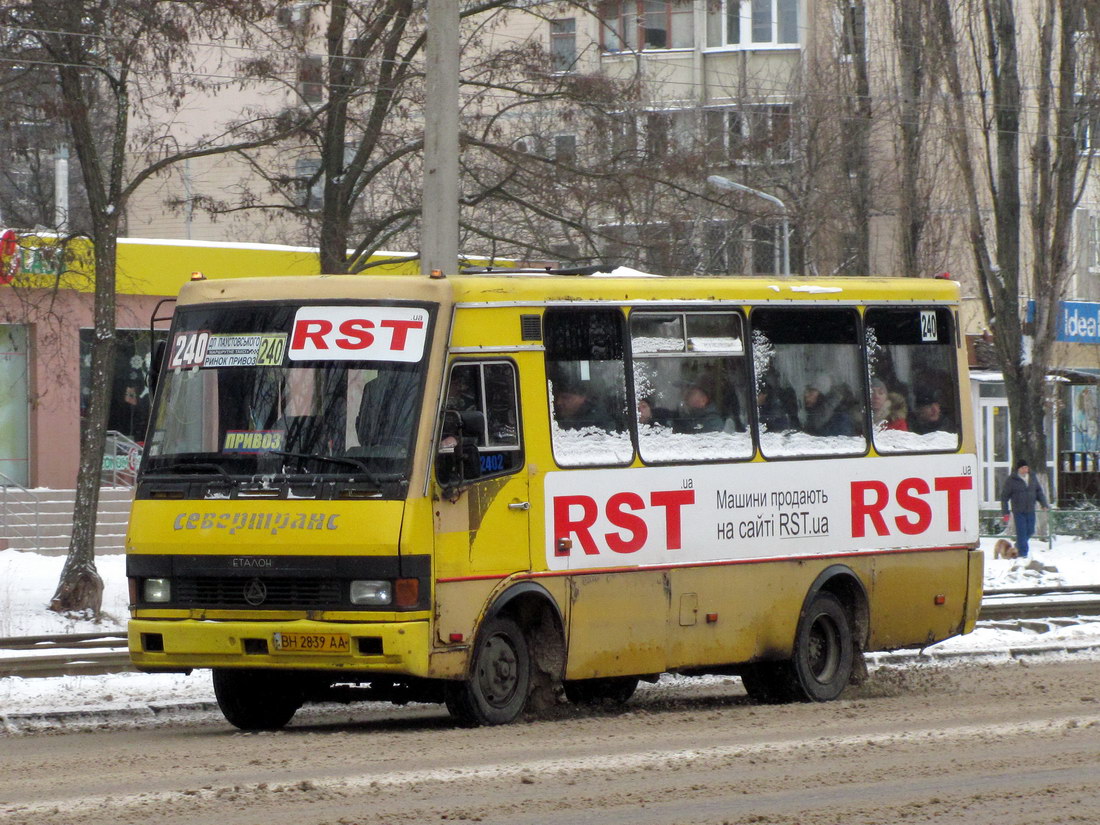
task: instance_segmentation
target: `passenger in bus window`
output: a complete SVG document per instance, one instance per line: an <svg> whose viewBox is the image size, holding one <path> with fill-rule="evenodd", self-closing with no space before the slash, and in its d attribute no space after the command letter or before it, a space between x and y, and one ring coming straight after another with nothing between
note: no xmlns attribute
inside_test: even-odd
<svg viewBox="0 0 1100 825"><path fill-rule="evenodd" d="M678 432L691 433L718 432L724 429L725 421L714 402L713 382L704 376L691 384L684 391L681 413L675 428Z"/></svg>
<svg viewBox="0 0 1100 825"><path fill-rule="evenodd" d="M760 424L761 432L778 433L797 429L797 420L789 411L784 402L784 392L780 388L776 377L768 377L761 383L757 398L758 416Z"/></svg>
<svg viewBox="0 0 1100 825"><path fill-rule="evenodd" d="M919 434L925 434L938 431L957 432L955 421L945 412L941 392L933 387L920 387L915 392L915 408L908 421L910 431Z"/></svg>
<svg viewBox="0 0 1100 825"><path fill-rule="evenodd" d="M875 431L888 430L909 431L908 418L908 408L903 396L896 392L890 392L885 382L881 379L876 377L871 380L871 406L874 427Z"/></svg>
<svg viewBox="0 0 1100 825"><path fill-rule="evenodd" d="M602 409L597 399L592 397L589 382L561 380L553 382L555 421L561 429L581 429L593 427L610 432L614 430L611 419Z"/></svg>
<svg viewBox="0 0 1100 825"><path fill-rule="evenodd" d="M645 397L639 398L637 403L638 423L642 426L667 426L670 418L669 410L657 406L655 395L650 395Z"/></svg>
<svg viewBox="0 0 1100 825"><path fill-rule="evenodd" d="M852 402L851 393L843 383L835 386L831 377L826 373L819 373L806 384L803 395L805 417L803 429L806 433L816 436L850 436L859 434L850 410Z"/></svg>

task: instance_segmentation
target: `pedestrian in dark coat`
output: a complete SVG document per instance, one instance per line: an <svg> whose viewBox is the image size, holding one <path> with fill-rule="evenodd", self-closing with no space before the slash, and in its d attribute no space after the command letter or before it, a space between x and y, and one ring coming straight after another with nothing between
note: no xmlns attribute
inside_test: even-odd
<svg viewBox="0 0 1100 825"><path fill-rule="evenodd" d="M1036 523L1036 504L1046 510L1049 506L1045 494L1037 479L1030 474L1028 462L1020 459L1016 465L1016 471L1006 479L1001 498L1003 519L1006 525L1011 515L1015 523L1019 558L1028 558L1030 537L1034 534Z"/></svg>

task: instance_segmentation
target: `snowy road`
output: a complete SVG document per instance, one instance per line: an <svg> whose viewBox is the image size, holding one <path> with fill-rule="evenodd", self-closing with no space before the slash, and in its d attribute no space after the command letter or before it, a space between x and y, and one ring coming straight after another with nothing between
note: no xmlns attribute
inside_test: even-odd
<svg viewBox="0 0 1100 825"><path fill-rule="evenodd" d="M211 713L153 727L5 738L0 753L0 823L61 824L187 823L289 825L415 823L450 821L550 825L570 823L731 823L798 823L802 825L957 822L996 825L1100 821L1100 668L1096 661L1041 658L1006 663L879 668L868 683L833 704L778 706L748 705L736 679L674 680L640 691L624 713L563 711L560 718L497 728L468 730L454 727L440 709L363 708L303 714L282 734L238 734Z"/></svg>

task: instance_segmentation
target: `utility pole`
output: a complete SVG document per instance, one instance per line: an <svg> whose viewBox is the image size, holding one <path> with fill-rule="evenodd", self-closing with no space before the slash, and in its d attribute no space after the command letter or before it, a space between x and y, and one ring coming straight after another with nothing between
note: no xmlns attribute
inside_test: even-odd
<svg viewBox="0 0 1100 825"><path fill-rule="evenodd" d="M428 0L426 59L426 103L424 115L424 155L420 251L421 273L426 275L437 269L446 274L455 272L458 264L459 172L458 112L459 108L459 0Z"/></svg>

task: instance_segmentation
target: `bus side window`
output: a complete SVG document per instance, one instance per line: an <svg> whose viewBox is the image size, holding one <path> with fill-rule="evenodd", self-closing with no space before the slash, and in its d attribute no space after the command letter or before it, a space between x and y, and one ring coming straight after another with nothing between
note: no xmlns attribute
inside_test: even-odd
<svg viewBox="0 0 1100 825"><path fill-rule="evenodd" d="M882 453L957 450L959 443L959 405L952 315L947 308L871 307L865 313L865 330L873 439L876 450Z"/></svg>
<svg viewBox="0 0 1100 825"><path fill-rule="evenodd" d="M753 358L757 396L757 423L759 443L765 457L863 454L868 449L865 434L865 379L857 313L851 308L757 308L750 317L753 330Z"/></svg>
<svg viewBox="0 0 1100 825"><path fill-rule="evenodd" d="M440 423L439 442L440 458L452 455L466 444L476 447L478 466L467 468L464 474L467 480L514 472L523 465L519 423L517 387L515 365L509 361L456 363L451 370ZM449 458L438 463L440 474L444 475L444 464L453 475L454 461ZM467 461L474 453L468 449Z"/></svg>
<svg viewBox="0 0 1100 825"><path fill-rule="evenodd" d="M646 463L723 460L752 457L754 450L750 433L748 399L749 376L742 316L734 312L669 312L635 311L630 318L636 416L640 456Z"/></svg>
<svg viewBox="0 0 1100 825"><path fill-rule="evenodd" d="M627 465L633 460L633 447L627 423L626 390L623 336L624 319L621 311L614 309L553 309L547 310L544 316L544 339L553 453L558 466L574 466Z"/></svg>

